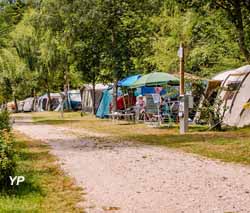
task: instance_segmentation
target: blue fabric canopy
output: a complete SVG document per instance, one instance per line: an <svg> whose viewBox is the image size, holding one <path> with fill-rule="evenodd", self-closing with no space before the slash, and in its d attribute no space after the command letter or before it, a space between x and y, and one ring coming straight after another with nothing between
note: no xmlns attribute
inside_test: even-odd
<svg viewBox="0 0 250 213"><path fill-rule="evenodd" d="M128 87L130 86L142 76L140 75L133 75L135 76L130 76L119 81L118 84L119 87Z"/></svg>
<svg viewBox="0 0 250 213"><path fill-rule="evenodd" d="M97 111L96 116L100 118L103 118L108 117L109 113L110 114L109 110L110 112L109 106L110 108L110 104L112 101L112 89L108 89L104 90L102 94L102 98Z"/></svg>

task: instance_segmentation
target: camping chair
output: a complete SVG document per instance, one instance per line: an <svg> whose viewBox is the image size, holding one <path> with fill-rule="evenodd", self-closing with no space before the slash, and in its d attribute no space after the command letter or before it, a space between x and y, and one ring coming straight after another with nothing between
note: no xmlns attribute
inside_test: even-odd
<svg viewBox="0 0 250 213"><path fill-rule="evenodd" d="M158 127L161 123L161 118L159 106L159 103L155 103L153 98L152 95L146 95L145 98L146 98L146 102L144 118L144 122L146 123L149 122L151 126L152 125L156 124Z"/></svg>
<svg viewBox="0 0 250 213"><path fill-rule="evenodd" d="M170 104L168 102L164 104L161 108L160 112L161 118L160 116L161 120L161 123L167 123L169 127L173 121L172 115L171 108Z"/></svg>

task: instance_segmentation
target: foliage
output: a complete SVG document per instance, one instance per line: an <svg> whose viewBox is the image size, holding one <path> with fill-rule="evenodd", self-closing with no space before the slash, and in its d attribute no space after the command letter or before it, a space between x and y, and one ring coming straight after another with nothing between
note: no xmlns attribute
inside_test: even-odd
<svg viewBox="0 0 250 213"><path fill-rule="evenodd" d="M220 91L221 88L218 88L213 91L213 94L208 97L206 97L204 93L202 93L204 98L203 101L202 107L196 110L199 111L201 114L202 115L199 122L201 122L201 120L207 124L209 124L211 130L222 130L222 123L224 115L227 109L224 102L219 95L217 95Z"/></svg>
<svg viewBox="0 0 250 213"><path fill-rule="evenodd" d="M10 131L10 125L9 116L8 112L5 111L0 113L0 185L2 189L6 188L10 186L10 181L9 176L13 175L15 166L14 154L13 149L13 139L9 131Z"/></svg>
<svg viewBox="0 0 250 213"><path fill-rule="evenodd" d="M186 71L196 75L209 77L221 71L238 67L249 62L250 24L248 17L250 12L248 1L210 0L203 1L189 0L166 0L162 1L156 0L135 1L109 0L49 0L37 1L33 0L19 1L2 1L0 5L1 9L0 22L0 102L5 103L13 99L19 99L38 94L62 91L67 92L68 86L72 88L79 88L83 82L95 84L99 82L112 82L116 85L117 81L123 77L137 73L145 73L157 70L167 72L176 72L179 65L177 53L180 42L184 42L185 50Z"/></svg>
<svg viewBox="0 0 250 213"><path fill-rule="evenodd" d="M0 112L0 132L4 130L10 132L11 128L10 119L8 111L4 111Z"/></svg>
<svg viewBox="0 0 250 213"><path fill-rule="evenodd" d="M174 72L178 70L179 63L177 55L177 50L181 41L185 44L185 48L186 70L191 73L201 76L211 76L218 72L240 66L244 61L243 57L239 54L240 50L235 37L235 32L232 25L220 11L211 11L207 8L202 14L197 12L194 10L177 3L177 1L168 0L165 4L160 15L153 18L153 22L159 29L157 33L155 34L156 38L153 43L154 54L147 59L151 62L155 64L159 70Z"/></svg>
<svg viewBox="0 0 250 213"><path fill-rule="evenodd" d="M250 37L249 28L250 24L249 19L250 5L249 1L245 0L240 1L224 0L208 0L204 1L188 0L178 0L186 8L190 8L197 11L201 14L207 13L207 11L211 11L212 13L211 17L213 17L213 14L219 12L227 22L221 22L224 23L232 23L232 28L234 32L234 37L235 37L242 56L244 56L246 62L250 63L250 51L249 47ZM227 29L228 25L224 25L224 29ZM218 20L221 21L222 19Z"/></svg>
<svg viewBox="0 0 250 213"><path fill-rule="evenodd" d="M38 213L49 212L56 212L79 213L83 211L81 207L77 207L82 200L82 189L74 184L74 181L63 173L59 166L55 162L56 160L54 156L50 154L48 145L41 143L41 141L32 140L20 134L15 134L14 152L18 152L18 157L16 160L15 175L25 177L25 181L18 186L11 187L11 189L6 192L0 193L0 212L34 212Z"/></svg>

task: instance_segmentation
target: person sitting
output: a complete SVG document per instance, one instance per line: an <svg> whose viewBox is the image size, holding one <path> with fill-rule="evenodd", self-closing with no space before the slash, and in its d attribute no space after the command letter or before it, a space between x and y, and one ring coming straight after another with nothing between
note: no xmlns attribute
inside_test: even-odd
<svg viewBox="0 0 250 213"><path fill-rule="evenodd" d="M137 112L138 116L138 119L142 119L145 113L145 102L142 95L139 95L136 103Z"/></svg>

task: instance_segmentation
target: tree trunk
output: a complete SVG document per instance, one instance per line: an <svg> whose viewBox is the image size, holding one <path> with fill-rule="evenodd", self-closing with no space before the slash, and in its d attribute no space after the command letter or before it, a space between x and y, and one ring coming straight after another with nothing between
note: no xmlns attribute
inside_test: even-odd
<svg viewBox="0 0 250 213"><path fill-rule="evenodd" d="M229 17L231 22L233 23L236 29L238 36L237 34L238 40L238 44L241 52L244 56L247 62L250 62L250 52L246 45L245 37L243 20L242 7L242 2L238 0L234 0L236 1L228 1L230 2L226 5L223 4L217 1L217 3L215 0L216 5L225 10Z"/></svg>
<svg viewBox="0 0 250 213"><path fill-rule="evenodd" d="M96 85L95 79L93 79L92 84L93 88L92 93L93 101L92 112L94 116L96 112L96 87L95 89Z"/></svg>
<svg viewBox="0 0 250 213"><path fill-rule="evenodd" d="M69 87L68 76L66 71L64 77L65 82L64 87L65 101L65 108L68 112L70 109L69 98L68 97Z"/></svg>
<svg viewBox="0 0 250 213"><path fill-rule="evenodd" d="M61 118L64 118L64 107L65 99L65 95L62 93L60 93L61 97L61 104L60 102L61 107L60 105Z"/></svg>
<svg viewBox="0 0 250 213"><path fill-rule="evenodd" d="M15 113L18 113L18 105L16 97L14 95L14 99L15 109Z"/></svg>
<svg viewBox="0 0 250 213"><path fill-rule="evenodd" d="M47 110L50 111L51 111L51 103L52 103L50 90L48 86L47 91L48 101L47 106Z"/></svg>
<svg viewBox="0 0 250 213"><path fill-rule="evenodd" d="M250 63L250 53L246 45L245 40L244 27L242 18L242 14L241 5L240 1L235 1L234 3L235 9L235 13L237 17L238 18L234 19L235 24L237 32L238 32L238 41L240 49L240 50L244 56L248 63L249 61Z"/></svg>
<svg viewBox="0 0 250 213"><path fill-rule="evenodd" d="M113 99L112 110L113 112L117 111L117 97L118 95L117 94L118 90L117 92L118 88L118 81L119 80L115 79L113 87Z"/></svg>
<svg viewBox="0 0 250 213"><path fill-rule="evenodd" d="M84 113L83 106L83 94L85 87L84 86L80 89L81 103L81 116L82 118Z"/></svg>
<svg viewBox="0 0 250 213"><path fill-rule="evenodd" d="M118 68L116 62L116 38L114 29L112 29L111 39L112 43L113 54L114 62L115 65L113 67L114 77L113 94L112 110L113 112L117 111L117 96L118 80L117 78L118 74Z"/></svg>

